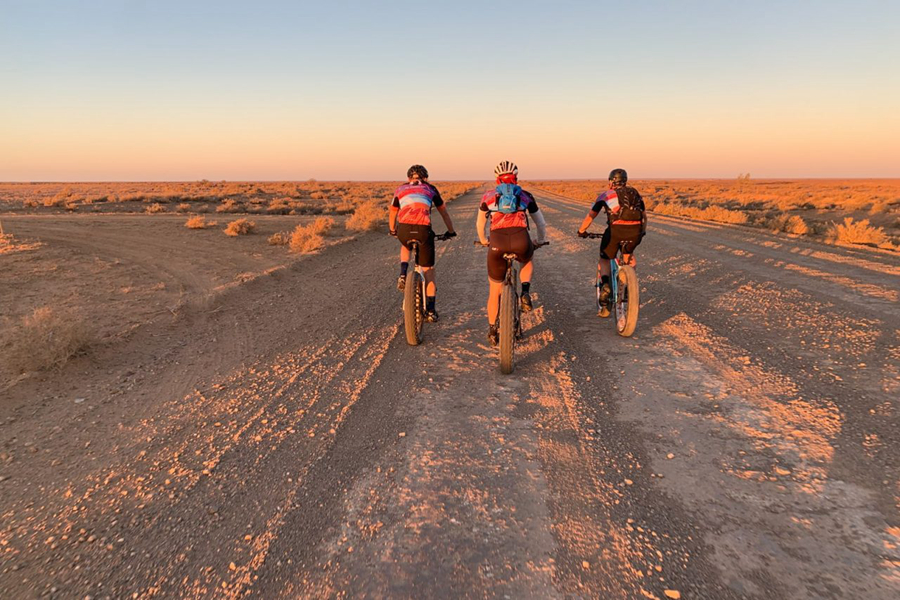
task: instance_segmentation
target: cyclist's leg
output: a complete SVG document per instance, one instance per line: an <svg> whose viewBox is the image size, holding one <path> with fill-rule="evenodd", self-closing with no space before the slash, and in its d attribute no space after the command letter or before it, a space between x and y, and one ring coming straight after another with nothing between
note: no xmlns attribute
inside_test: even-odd
<svg viewBox="0 0 900 600"><path fill-rule="evenodd" d="M641 242L640 225L628 225L626 230L623 226L623 231L620 236L625 243L623 247L623 262L632 266L636 266L636 261L634 257L634 252L636 248Z"/></svg>
<svg viewBox="0 0 900 600"><path fill-rule="evenodd" d="M509 236L501 230L491 231L491 237L487 257L487 261L489 284L489 295L487 305L487 315L490 326L496 323L499 310L499 301L508 266L503 254L509 251Z"/></svg>
<svg viewBox="0 0 900 600"><path fill-rule="evenodd" d="M522 284L530 283L533 275L533 262L534 246L527 229L523 228L515 234L513 246L512 250L516 253L519 262L521 266L519 274Z"/></svg>
<svg viewBox="0 0 900 600"><path fill-rule="evenodd" d="M613 237L612 227L608 226L601 239L600 250L600 254L598 262L598 272L603 282L608 282L611 272L610 261L615 255L617 242Z"/></svg>
<svg viewBox="0 0 900 600"><path fill-rule="evenodd" d="M400 254L400 273L401 277L405 277L411 257L411 252L409 248L409 241L416 238L413 232L413 226L405 223L397 223L397 240L401 243Z"/></svg>
<svg viewBox="0 0 900 600"><path fill-rule="evenodd" d="M523 285L526 284L530 284L533 274L534 265L533 260L529 260L521 265L519 273L520 279Z"/></svg>
<svg viewBox="0 0 900 600"><path fill-rule="evenodd" d="M434 267L425 267L421 267L425 281L426 285L426 296L434 297L436 294L436 284L435 271Z"/></svg>
<svg viewBox="0 0 900 600"><path fill-rule="evenodd" d="M489 296L487 304L487 315L490 326L496 323L498 319L500 298L503 285L502 281L497 282L489 278Z"/></svg>

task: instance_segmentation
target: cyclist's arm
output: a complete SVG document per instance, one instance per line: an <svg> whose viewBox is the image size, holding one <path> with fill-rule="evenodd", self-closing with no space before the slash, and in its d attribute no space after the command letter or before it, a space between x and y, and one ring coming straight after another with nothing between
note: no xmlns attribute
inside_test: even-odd
<svg viewBox="0 0 900 600"><path fill-rule="evenodd" d="M488 217L488 211L479 209L477 217L476 226L476 231L480 241L482 245L487 245L488 241L485 231L486 226Z"/></svg>
<svg viewBox="0 0 900 600"><path fill-rule="evenodd" d="M455 230L450 216L448 210L447 212L446 206L442 204L442 205L436 207L442 218L444 222L448 232L454 233Z"/></svg>
<svg viewBox="0 0 900 600"><path fill-rule="evenodd" d="M547 241L546 236L547 232L545 219L542 211L538 208L531 216L536 226L537 232L537 236L536 243L541 244Z"/></svg>
<svg viewBox="0 0 900 600"><path fill-rule="evenodd" d="M399 212L399 207L391 206L389 210L389 228L391 232L396 231L396 226L397 216Z"/></svg>
<svg viewBox="0 0 900 600"><path fill-rule="evenodd" d="M585 232L599 213L592 210L586 216L583 221L578 230L580 234L581 233Z"/></svg>

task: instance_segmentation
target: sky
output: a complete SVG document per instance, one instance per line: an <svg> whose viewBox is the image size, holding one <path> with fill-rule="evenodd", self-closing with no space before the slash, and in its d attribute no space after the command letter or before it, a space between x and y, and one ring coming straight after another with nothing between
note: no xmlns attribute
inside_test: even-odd
<svg viewBox="0 0 900 600"><path fill-rule="evenodd" d="M523 179L604 177L614 167L625 167L632 177L834 177L900 177L900 1L830 1L546 1L264 1L0 0L0 181L211 180L398 180L412 163L426 164L433 179L489 179L498 160L516 161Z"/></svg>

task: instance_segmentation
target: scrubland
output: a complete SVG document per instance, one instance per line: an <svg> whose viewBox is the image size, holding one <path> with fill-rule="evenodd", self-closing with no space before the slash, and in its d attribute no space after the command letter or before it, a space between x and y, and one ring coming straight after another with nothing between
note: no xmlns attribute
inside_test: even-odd
<svg viewBox="0 0 900 600"><path fill-rule="evenodd" d="M398 182L200 182L176 183L0 183L0 247L0 388L26 373L59 366L92 345L106 342L161 317L175 317L255 278L283 269L301 256L350 239L357 232L386 229L388 206ZM436 183L448 201L472 189L481 183Z"/></svg>
<svg viewBox="0 0 900 600"><path fill-rule="evenodd" d="M900 180L877 179L865 180L753 180L745 177L732 180L636 180L632 183L642 194L649 210L654 213L757 227L790 234L814 236L833 243L846 244L862 244L895 250L900 244ZM599 192L607 188L607 181L535 181L530 184L542 189L581 201L587 205L594 200Z"/></svg>
<svg viewBox="0 0 900 600"><path fill-rule="evenodd" d="M370 216L353 220L356 230L370 230L375 219L386 213L386 206L399 182L198 182L80 183L0 183L0 212L64 212L79 213L144 212L150 214L211 212L233 214L304 215L352 215L360 211ZM436 182L445 200L450 200L480 184L473 182Z"/></svg>

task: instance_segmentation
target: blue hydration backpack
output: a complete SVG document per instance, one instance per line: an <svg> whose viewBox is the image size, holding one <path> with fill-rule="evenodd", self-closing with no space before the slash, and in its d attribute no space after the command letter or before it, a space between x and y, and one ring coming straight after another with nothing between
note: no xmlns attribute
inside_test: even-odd
<svg viewBox="0 0 900 600"><path fill-rule="evenodd" d="M497 208L498 212L506 214L512 214L521 210L519 202L519 194L522 189L519 185L503 183L497 186L496 191L499 195L497 202Z"/></svg>

